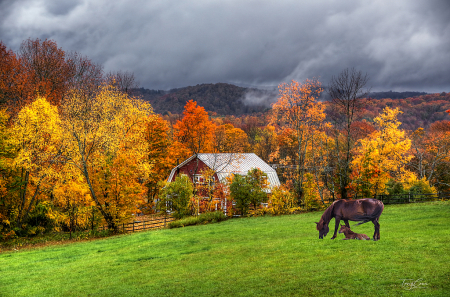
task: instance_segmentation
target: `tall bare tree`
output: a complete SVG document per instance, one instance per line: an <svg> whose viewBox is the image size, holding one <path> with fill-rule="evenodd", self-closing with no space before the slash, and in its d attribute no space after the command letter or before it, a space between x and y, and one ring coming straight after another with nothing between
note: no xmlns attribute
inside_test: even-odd
<svg viewBox="0 0 450 297"><path fill-rule="evenodd" d="M347 68L340 73L337 77L332 76L328 91L332 99L333 112L332 117L337 128L336 135L337 171L339 182L339 190L342 198L347 198L348 195L347 190L350 180L350 166L352 159L352 150L354 143L352 135L352 123L357 120L361 110L363 110L367 101L362 99L366 98L371 89L366 87L369 78L366 74L362 74L362 72Z"/></svg>
<svg viewBox="0 0 450 297"><path fill-rule="evenodd" d="M70 68L70 76L68 82L70 90L76 90L81 96L85 96L87 98L93 98L97 93L103 81L103 67L100 65L93 62L88 58L76 52L72 52L67 55L67 62Z"/></svg>
<svg viewBox="0 0 450 297"><path fill-rule="evenodd" d="M134 73L126 71L118 71L116 72L110 72L106 75L106 79L107 83L112 85L114 86L119 90L129 95L131 95L132 89L137 88L138 88L138 83L135 78Z"/></svg>

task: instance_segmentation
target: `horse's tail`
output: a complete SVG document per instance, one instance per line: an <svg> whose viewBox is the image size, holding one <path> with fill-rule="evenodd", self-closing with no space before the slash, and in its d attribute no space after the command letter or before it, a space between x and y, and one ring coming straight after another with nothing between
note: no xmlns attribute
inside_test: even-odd
<svg viewBox="0 0 450 297"><path fill-rule="evenodd" d="M365 220L360 222L354 225L354 226L358 226L368 222L371 220L366 220L368 219Z"/></svg>

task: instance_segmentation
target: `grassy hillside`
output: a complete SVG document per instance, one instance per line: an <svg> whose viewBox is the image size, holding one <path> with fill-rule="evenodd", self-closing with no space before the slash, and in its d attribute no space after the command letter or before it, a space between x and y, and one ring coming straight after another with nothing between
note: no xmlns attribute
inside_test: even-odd
<svg viewBox="0 0 450 297"><path fill-rule="evenodd" d="M343 235L339 235L337 240L330 240L331 233L323 240L319 239L314 222L319 220L322 212L278 217L265 217L236 219L216 224L138 233L94 241L12 253L0 253L0 296L242 296L446 296L450 290L450 201L418 204L386 206L381 218L381 240L377 242L371 241L342 241ZM357 232L373 236L373 225L369 223L353 228ZM403 285L417 281L415 287Z"/></svg>

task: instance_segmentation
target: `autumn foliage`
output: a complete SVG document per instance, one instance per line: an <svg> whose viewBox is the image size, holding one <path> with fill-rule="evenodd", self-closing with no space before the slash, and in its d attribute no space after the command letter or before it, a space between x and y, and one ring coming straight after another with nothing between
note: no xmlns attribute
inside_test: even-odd
<svg viewBox="0 0 450 297"><path fill-rule="evenodd" d="M155 114L150 104L132 95L136 84L133 74L121 71L105 75L101 67L78 53L67 53L51 40L27 39L16 54L0 42L0 239L8 239L17 236L32 236L53 230L74 232L104 225L117 232L120 225L142 214L175 212L176 217L220 210L230 216L249 213L249 209L275 215L323 207L335 199L364 197L392 193L447 191L449 187L450 121L437 121L428 126L409 131L403 128L400 118L405 116L400 109L388 107L393 102L385 98L382 110L374 104L364 109L357 108L346 118L345 125L339 124L333 111L325 111L333 104L319 101L322 90L321 83L316 79L280 84L278 97L270 111L256 115L226 116L209 113L193 99L186 98L183 114ZM196 153L245 153L254 152L276 168L282 184L279 188L269 189L264 173L255 168L245 176L235 175L232 179L217 181L214 170L201 169L196 174L202 176L198 181L191 176L184 176L171 183L165 182L172 168ZM425 109L427 95L418 99ZM358 98L358 104L366 104L365 98ZM267 202L267 208L261 208L261 202ZM338 106L334 111L345 110Z"/></svg>

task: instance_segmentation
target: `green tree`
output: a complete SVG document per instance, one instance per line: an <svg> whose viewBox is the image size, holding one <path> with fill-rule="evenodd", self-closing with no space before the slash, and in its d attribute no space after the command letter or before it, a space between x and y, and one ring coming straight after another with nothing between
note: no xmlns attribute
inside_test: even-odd
<svg viewBox="0 0 450 297"><path fill-rule="evenodd" d="M193 195L193 191L194 187L189 177L185 173L177 176L173 182L167 182L165 187L162 188L159 195L160 199L158 208L162 211L172 211L175 218L181 218L191 214L190 207L190 202Z"/></svg>
<svg viewBox="0 0 450 297"><path fill-rule="evenodd" d="M250 169L247 174L244 176L237 174L234 176L230 187L231 196L236 203L237 209L245 216L248 212L251 203L255 208L261 203L267 201L267 194L264 190L268 188L267 175L259 169L255 168Z"/></svg>
<svg viewBox="0 0 450 297"><path fill-rule="evenodd" d="M230 194L231 198L235 201L236 207L241 213L244 217L248 212L250 203L250 186L244 176L237 174L233 178L233 180L230 186Z"/></svg>
<svg viewBox="0 0 450 297"><path fill-rule="evenodd" d="M246 178L247 181L250 186L250 203L256 208L259 204L267 201L267 192L264 190L268 188L267 174L257 168L253 168L248 171Z"/></svg>

